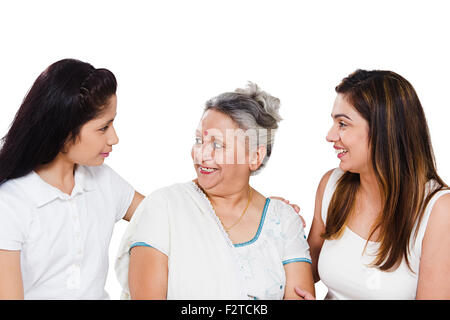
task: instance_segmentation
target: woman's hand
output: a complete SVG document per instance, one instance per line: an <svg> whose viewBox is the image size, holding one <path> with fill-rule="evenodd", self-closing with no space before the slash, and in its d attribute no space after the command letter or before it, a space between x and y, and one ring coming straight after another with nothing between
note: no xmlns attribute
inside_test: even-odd
<svg viewBox="0 0 450 320"><path fill-rule="evenodd" d="M296 287L294 289L296 294L301 297L305 300L316 300L314 296L315 295L313 295L307 291L300 289L302 288Z"/></svg>
<svg viewBox="0 0 450 320"><path fill-rule="evenodd" d="M301 219L303 223L303 227L305 228L306 227L306 223L303 217L299 214L300 210L300 207L298 205L294 204L290 204L289 200L283 199L285 198L275 196L271 196L270 199L273 199L280 200L286 203L287 204L291 205L291 206L299 216Z"/></svg>

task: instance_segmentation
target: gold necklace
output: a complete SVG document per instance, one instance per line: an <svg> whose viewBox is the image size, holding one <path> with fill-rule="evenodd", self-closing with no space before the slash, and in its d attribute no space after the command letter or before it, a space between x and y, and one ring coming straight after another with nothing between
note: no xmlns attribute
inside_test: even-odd
<svg viewBox="0 0 450 320"><path fill-rule="evenodd" d="M252 198L252 189L253 188L249 187L249 198L246 206L244 210L238 220L233 224L229 227L226 227L220 218L216 213L216 215L219 219L224 229L227 233L235 226L239 223L247 211L248 208ZM214 211L215 213L216 211L212 203L211 199L209 199ZM207 197L209 198L209 196Z"/></svg>

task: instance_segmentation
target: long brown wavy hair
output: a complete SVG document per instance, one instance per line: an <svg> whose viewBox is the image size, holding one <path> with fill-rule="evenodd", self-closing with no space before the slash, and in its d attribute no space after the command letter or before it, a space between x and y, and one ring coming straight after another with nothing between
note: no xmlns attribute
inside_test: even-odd
<svg viewBox="0 0 450 320"><path fill-rule="evenodd" d="M404 258L408 267L411 269L408 258L411 235L416 225L420 224L425 209L429 201L437 191L449 188L437 174L436 165L425 115L417 94L411 84L401 76L391 71L373 71L357 70L344 79L335 89L338 94L342 94L353 107L359 112L369 125L369 139L371 161L378 183L382 200L381 214L372 227L369 239L378 229L380 246L372 265L377 266L380 270L387 271L396 269ZM339 180L329 205L325 231L322 237L326 239L335 239L340 237L347 220L354 207L356 195L360 184L359 174L346 171ZM433 183L429 189L426 183L434 179ZM417 235L418 227L414 233L414 240Z"/></svg>

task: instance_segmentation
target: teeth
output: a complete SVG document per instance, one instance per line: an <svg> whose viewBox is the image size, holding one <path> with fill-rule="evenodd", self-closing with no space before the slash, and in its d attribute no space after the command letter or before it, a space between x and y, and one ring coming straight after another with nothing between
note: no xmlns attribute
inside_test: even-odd
<svg viewBox="0 0 450 320"><path fill-rule="evenodd" d="M213 168L210 168L200 167L201 172L202 171L208 172L212 172L216 169Z"/></svg>
<svg viewBox="0 0 450 320"><path fill-rule="evenodd" d="M348 152L347 150L343 149L335 149L336 154L342 154Z"/></svg>

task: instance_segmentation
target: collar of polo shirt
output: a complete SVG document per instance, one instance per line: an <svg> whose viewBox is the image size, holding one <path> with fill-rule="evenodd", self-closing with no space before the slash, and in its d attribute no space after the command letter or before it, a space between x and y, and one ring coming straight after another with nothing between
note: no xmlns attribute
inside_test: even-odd
<svg viewBox="0 0 450 320"><path fill-rule="evenodd" d="M75 184L71 195L66 194L57 188L52 186L46 182L33 170L30 174L31 176L28 182L32 184L32 188L28 188L23 191L27 192L28 189L34 191L28 196L35 202L37 207L41 207L49 203L58 198L63 200L67 200L71 199L80 194L94 190L94 185L91 174L82 166L77 166L74 175L75 180Z"/></svg>

